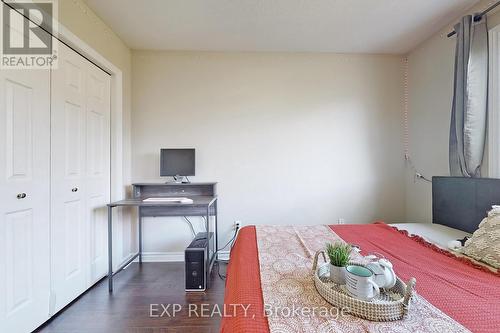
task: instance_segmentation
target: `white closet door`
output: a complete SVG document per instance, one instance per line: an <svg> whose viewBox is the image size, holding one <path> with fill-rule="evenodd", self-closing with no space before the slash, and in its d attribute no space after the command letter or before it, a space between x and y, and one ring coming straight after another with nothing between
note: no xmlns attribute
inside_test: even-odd
<svg viewBox="0 0 500 333"><path fill-rule="evenodd" d="M85 82L86 72L86 62L82 57L64 45L60 42L58 68L52 70L51 115L51 180L52 184L51 193L51 256L52 270L51 283L55 301L51 310L51 314L57 312L83 292L87 288L88 262L88 222L88 213L86 209L86 185L85 181L86 155L86 86Z"/></svg>
<svg viewBox="0 0 500 333"><path fill-rule="evenodd" d="M37 69L27 70L2 70L0 72L0 260L0 332L30 332L49 318L50 267L49 254L49 211L50 123L50 71Z"/></svg>
<svg viewBox="0 0 500 333"><path fill-rule="evenodd" d="M107 271L107 213L106 206L110 198L110 76L66 46L60 44L58 68L52 71L52 121L51 126L52 140L52 192L51 197L52 217L51 221L52 285L55 301L50 313L55 313L77 297L92 284L105 275Z"/></svg>
<svg viewBox="0 0 500 333"><path fill-rule="evenodd" d="M86 168L86 182L87 210L89 214L90 256L90 269L89 276L91 285L106 275L108 262L107 255L107 212L106 205L110 199L110 76L89 62L87 62L86 89L86 102L87 128L86 143L87 147Z"/></svg>

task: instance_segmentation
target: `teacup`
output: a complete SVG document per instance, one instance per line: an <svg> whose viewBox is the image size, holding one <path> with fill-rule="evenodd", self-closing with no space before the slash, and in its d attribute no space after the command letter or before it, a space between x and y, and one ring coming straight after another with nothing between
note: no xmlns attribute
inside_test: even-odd
<svg viewBox="0 0 500 333"><path fill-rule="evenodd" d="M365 267L356 265L350 265L346 267L346 286L349 293L356 298L368 301L378 296L380 292L379 287L374 281L374 275L372 271Z"/></svg>

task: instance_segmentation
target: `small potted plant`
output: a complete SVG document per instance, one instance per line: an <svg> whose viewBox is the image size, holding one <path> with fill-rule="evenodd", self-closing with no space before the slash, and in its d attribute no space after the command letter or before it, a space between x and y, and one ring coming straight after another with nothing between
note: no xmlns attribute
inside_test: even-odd
<svg viewBox="0 0 500 333"><path fill-rule="evenodd" d="M351 245L341 242L337 242L333 244L328 243L326 249L330 262L330 278L334 283L341 284L345 284L345 268L348 264L350 260L351 251L352 249Z"/></svg>

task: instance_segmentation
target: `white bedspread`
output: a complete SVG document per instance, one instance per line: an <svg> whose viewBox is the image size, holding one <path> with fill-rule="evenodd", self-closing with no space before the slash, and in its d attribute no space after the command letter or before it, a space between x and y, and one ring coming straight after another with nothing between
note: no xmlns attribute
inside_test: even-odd
<svg viewBox="0 0 500 333"><path fill-rule="evenodd" d="M422 237L427 241L436 245L447 250L449 241L454 240L462 239L467 236L471 237L471 234L460 230L437 224L427 223L396 223L390 225L402 230L406 230L412 235L417 235Z"/></svg>

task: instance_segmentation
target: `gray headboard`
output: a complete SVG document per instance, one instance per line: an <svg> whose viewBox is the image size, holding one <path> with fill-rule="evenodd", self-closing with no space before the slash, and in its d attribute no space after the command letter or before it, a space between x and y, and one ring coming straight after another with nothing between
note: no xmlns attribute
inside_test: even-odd
<svg viewBox="0 0 500 333"><path fill-rule="evenodd" d="M486 216L492 205L500 205L500 179L480 178L444 177L432 177L432 205L433 223L444 225L467 232L472 233L476 230L482 219Z"/></svg>

